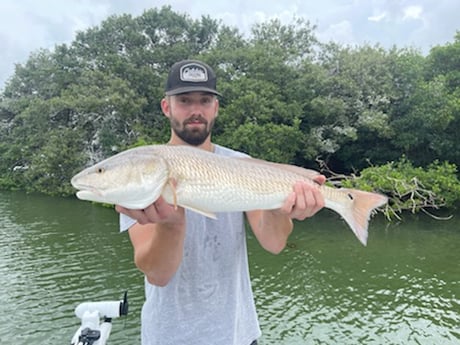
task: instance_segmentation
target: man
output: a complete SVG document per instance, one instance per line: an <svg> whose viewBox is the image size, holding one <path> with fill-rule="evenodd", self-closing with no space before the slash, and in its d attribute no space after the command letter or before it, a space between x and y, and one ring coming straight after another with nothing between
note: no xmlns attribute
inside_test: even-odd
<svg viewBox="0 0 460 345"><path fill-rule="evenodd" d="M245 345L256 344L261 334L257 318L249 276L247 253L243 213L219 213L217 220L207 218L191 211L169 205L161 198L143 210L130 210L117 206L120 217L121 230L129 229L129 236L133 246L135 264L145 275L146 300L142 310L142 345L205 345L209 344L230 345ZM194 60L184 60L173 65L168 76L164 98L161 102L162 112L170 120L171 130L170 145L189 145L221 155L232 156L242 156L243 154L215 144L211 140L211 132L218 113L219 104L215 73L207 64ZM252 230L262 247L273 253L279 253L284 247L293 227L291 219L303 219L313 215L325 205L318 187L299 182L293 186L293 191L279 210L245 212L247 219ZM324 184L325 176L318 176L317 183Z"/></svg>

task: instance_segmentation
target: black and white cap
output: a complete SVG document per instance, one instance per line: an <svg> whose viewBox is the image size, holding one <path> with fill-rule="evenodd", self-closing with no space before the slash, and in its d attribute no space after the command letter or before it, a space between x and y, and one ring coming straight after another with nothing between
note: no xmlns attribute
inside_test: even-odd
<svg viewBox="0 0 460 345"><path fill-rule="evenodd" d="M216 88L216 76L212 68L207 64L197 60L184 60L174 64L171 68L168 77L165 90L165 94L168 96L191 92L195 92L198 91L211 93L216 95L220 95Z"/></svg>

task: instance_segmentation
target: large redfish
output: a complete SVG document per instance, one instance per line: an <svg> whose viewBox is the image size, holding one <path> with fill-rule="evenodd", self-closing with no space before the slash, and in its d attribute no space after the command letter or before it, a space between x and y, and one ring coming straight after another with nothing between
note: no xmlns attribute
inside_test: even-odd
<svg viewBox="0 0 460 345"><path fill-rule="evenodd" d="M78 190L77 195L79 199L119 205L133 209L143 209L162 196L169 203L195 211L210 217L215 217L214 213L219 212L247 211L261 209L275 209L280 208L297 181L304 181L308 183L315 183L312 179L317 172L291 165L279 164L251 158L240 158L223 156L188 146L153 145L136 148L121 152L84 170L73 177L71 183ZM373 210L387 203L387 197L380 194L351 189L337 188L321 185L320 190L325 200L325 206L337 212L346 221L360 241L365 245L368 237L368 221Z"/></svg>

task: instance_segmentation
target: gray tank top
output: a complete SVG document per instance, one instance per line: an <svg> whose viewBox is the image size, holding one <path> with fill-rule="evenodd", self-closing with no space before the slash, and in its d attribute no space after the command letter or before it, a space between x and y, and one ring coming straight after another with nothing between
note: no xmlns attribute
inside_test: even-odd
<svg viewBox="0 0 460 345"><path fill-rule="evenodd" d="M216 220L208 218L186 209L186 234L183 259L175 275L165 287L159 287L152 285L145 280L145 302L141 313L142 329L142 345L205 345L210 344L233 345L248 345L261 335L257 318L249 274L247 249L243 213L218 213ZM229 156L243 156L241 153L216 145L214 153ZM125 215L120 215L120 225L122 232L136 222Z"/></svg>

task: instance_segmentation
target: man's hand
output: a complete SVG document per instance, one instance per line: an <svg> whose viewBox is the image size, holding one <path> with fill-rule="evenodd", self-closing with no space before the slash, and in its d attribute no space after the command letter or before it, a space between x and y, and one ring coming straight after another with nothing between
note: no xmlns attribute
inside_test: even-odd
<svg viewBox="0 0 460 345"><path fill-rule="evenodd" d="M293 192L288 197L280 210L283 213L289 215L290 218L299 220L303 220L306 218L311 217L324 207L325 203L319 187L325 182L326 178L322 175L318 175L314 180L318 184L303 182L297 182L293 187Z"/></svg>
<svg viewBox="0 0 460 345"><path fill-rule="evenodd" d="M136 220L140 224L142 225L154 223L161 224L176 224L185 223L185 213L183 207L175 207L169 204L161 197L146 208L139 210L128 209L118 205L117 204L115 208L117 212L122 213Z"/></svg>

